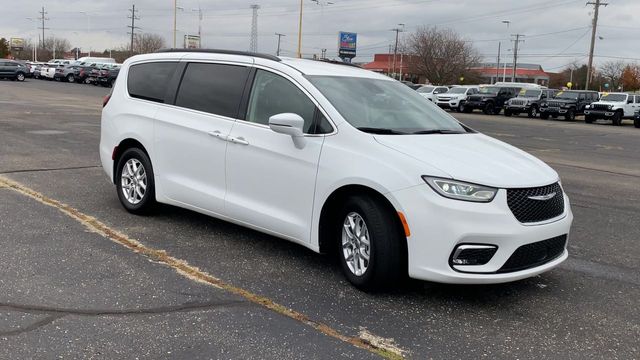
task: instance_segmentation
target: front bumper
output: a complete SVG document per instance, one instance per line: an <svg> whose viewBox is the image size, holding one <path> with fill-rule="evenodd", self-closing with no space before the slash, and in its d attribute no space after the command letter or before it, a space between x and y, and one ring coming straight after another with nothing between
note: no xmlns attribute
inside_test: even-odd
<svg viewBox="0 0 640 360"><path fill-rule="evenodd" d="M458 107L462 101L460 100L455 100L441 101L439 100L436 102L439 107L447 109L447 108L452 109L458 108Z"/></svg>
<svg viewBox="0 0 640 360"><path fill-rule="evenodd" d="M519 112L517 113L527 112L531 109L531 105L518 106L510 105L505 105L503 109L508 110L512 112Z"/></svg>
<svg viewBox="0 0 640 360"><path fill-rule="evenodd" d="M615 111L597 110L593 110L585 109L584 114L593 117L600 119L607 119L611 118L615 115Z"/></svg>
<svg viewBox="0 0 640 360"><path fill-rule="evenodd" d="M547 107L542 107L539 109L540 113L555 114L566 114L567 112L570 108L565 108Z"/></svg>
<svg viewBox="0 0 640 360"><path fill-rule="evenodd" d="M565 248L560 256L542 265L514 272L496 273L520 246L569 234L573 218L568 199L565 194L565 213L551 222L534 225L525 225L517 221L507 204L506 190L501 189L491 203L474 203L449 199L436 194L426 183L389 194L395 206L405 214L411 233L408 242L409 275L413 278L443 283L476 284L500 283L513 281L533 276L549 270L561 263L569 256ZM449 261L452 253L458 244L488 244L497 246L498 250L488 263L483 265L461 266L452 267Z"/></svg>

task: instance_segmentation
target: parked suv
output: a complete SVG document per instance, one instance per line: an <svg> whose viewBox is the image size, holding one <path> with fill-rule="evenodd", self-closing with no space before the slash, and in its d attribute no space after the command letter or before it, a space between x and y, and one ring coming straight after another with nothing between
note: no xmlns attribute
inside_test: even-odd
<svg viewBox="0 0 640 360"><path fill-rule="evenodd" d="M6 78L19 81L24 81L29 71L25 65L16 61L12 60L4 59L0 59L0 78Z"/></svg>
<svg viewBox="0 0 640 360"><path fill-rule="evenodd" d="M100 156L103 169L116 186L117 195L125 210L138 214L150 210L156 202L175 205L232 222L294 242L318 252L336 252L347 280L361 288L395 285L405 276L446 283L501 283L533 276L557 266L568 257L566 247L573 215L557 173L540 160L512 146L473 131L405 85L386 76L355 67L316 61L230 51L180 50L133 56L125 61L111 93L104 99L101 123Z"/></svg>
<svg viewBox="0 0 640 360"><path fill-rule="evenodd" d="M584 111L586 123L591 123L599 119L611 120L613 125L620 126L623 119L633 119L636 111L640 110L640 95L632 95L624 93L606 93L597 101L586 106Z"/></svg>
<svg viewBox="0 0 640 360"><path fill-rule="evenodd" d="M120 65L114 65L103 68L99 73L97 80L99 84L105 87L112 87L115 81L118 76L120 69Z"/></svg>
<svg viewBox="0 0 640 360"><path fill-rule="evenodd" d="M521 87L506 86L482 86L477 94L469 96L465 105L464 112L470 112L476 109L480 109L487 115L491 114L498 115L506 102L517 95L521 89Z"/></svg>
<svg viewBox="0 0 640 360"><path fill-rule="evenodd" d="M420 95L433 102L435 101L435 97L439 94L446 93L449 89L449 88L445 86L440 86L427 85L419 87L416 91L420 94Z"/></svg>
<svg viewBox="0 0 640 360"><path fill-rule="evenodd" d="M540 105L540 117L547 120L550 116L556 118L559 116L564 116L566 120L574 121L576 116L584 114L585 107L593 102L598 101L599 95L597 91L588 91L571 90L567 91L559 91L553 98L543 100Z"/></svg>
<svg viewBox="0 0 640 360"><path fill-rule="evenodd" d="M66 81L71 83L75 82L75 73L79 66L75 65L64 65L62 66L58 66L55 70L54 79L58 81Z"/></svg>
<svg viewBox="0 0 640 360"><path fill-rule="evenodd" d="M436 104L442 108L448 108L460 112L464 112L465 108L465 104L469 96L479 93L479 88L476 86L460 86L458 87L453 87L446 92L442 94L436 95Z"/></svg>
<svg viewBox="0 0 640 360"><path fill-rule="evenodd" d="M527 89L523 88L517 97L508 100L504 107L504 115L508 117L512 115L518 115L521 113L527 113L529 118L534 118L538 115L539 111L540 102L545 99L552 98L558 90L550 89Z"/></svg>

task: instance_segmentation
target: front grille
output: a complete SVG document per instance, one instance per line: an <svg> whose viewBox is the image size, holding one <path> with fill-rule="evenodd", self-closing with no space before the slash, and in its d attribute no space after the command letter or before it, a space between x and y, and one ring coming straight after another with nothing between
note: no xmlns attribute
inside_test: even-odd
<svg viewBox="0 0 640 360"><path fill-rule="evenodd" d="M608 105L600 104L592 104L592 108L595 110L609 110L609 106Z"/></svg>
<svg viewBox="0 0 640 360"><path fill-rule="evenodd" d="M560 108L563 103L556 101L548 101L547 103L549 107Z"/></svg>
<svg viewBox="0 0 640 360"><path fill-rule="evenodd" d="M552 219L561 215L564 211L564 199L562 190L558 182L547 186L531 188L507 189L507 202L510 209L518 221L522 223L533 223ZM536 199L535 197L542 197L556 193L555 195L547 199L541 198Z"/></svg>
<svg viewBox="0 0 640 360"><path fill-rule="evenodd" d="M545 240L521 246L513 253L507 261L497 272L500 273L511 272L523 270L545 264L561 256L566 246L567 236L566 234Z"/></svg>
<svg viewBox="0 0 640 360"><path fill-rule="evenodd" d="M525 106L527 103L527 101L525 100L514 99L510 101L510 105L517 106Z"/></svg>
<svg viewBox="0 0 640 360"><path fill-rule="evenodd" d="M438 99L437 97L438 101L442 101L446 102L450 101L450 98L448 97L438 97Z"/></svg>

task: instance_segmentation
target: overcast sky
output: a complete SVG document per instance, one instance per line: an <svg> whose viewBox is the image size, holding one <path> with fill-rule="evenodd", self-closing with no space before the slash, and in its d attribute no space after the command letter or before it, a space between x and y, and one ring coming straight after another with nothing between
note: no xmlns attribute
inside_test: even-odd
<svg viewBox="0 0 640 360"><path fill-rule="evenodd" d="M391 29L403 23L406 29L405 36L420 26L434 26L451 28L473 43L487 61L496 62L498 42L502 41L503 57L512 58L510 34L520 33L526 35L520 48L521 56L519 62L540 63L547 71L556 71L574 61L585 62L589 47L592 6L585 6L586 0L332 0L319 0L320 6L311 0L304 0L303 51L306 55L318 53L325 47L330 58L336 55L338 30L358 32L358 61L370 60L374 53L387 52L395 36ZM26 18L37 18L43 4L47 13L45 36L53 35L69 39L73 45L100 51L121 46L127 43L130 8L135 3L139 19L136 23L140 32L161 34L170 46L173 41L173 0L22 0L2 9L0 25L0 37L16 37L35 38L36 22ZM260 52L275 53L277 39L275 32L287 34L282 43L283 55L295 55L297 41L299 0L178 0L178 37L178 46L181 46L183 34L197 34L198 24L197 7L203 10L202 33L203 47L248 50L251 24L251 3L260 5L258 24L259 35L258 46ZM618 58L626 58L630 61L640 61L640 0L606 0L610 6L601 8L596 49L596 63ZM508 29L502 20L511 21Z"/></svg>

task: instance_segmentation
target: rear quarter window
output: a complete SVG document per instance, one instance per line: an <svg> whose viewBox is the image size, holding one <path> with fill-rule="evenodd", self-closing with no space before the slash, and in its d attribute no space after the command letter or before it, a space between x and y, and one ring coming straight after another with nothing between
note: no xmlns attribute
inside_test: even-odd
<svg viewBox="0 0 640 360"><path fill-rule="evenodd" d="M131 66L128 73L127 86L129 94L132 97L162 103L164 103L167 85L175 72L178 62L153 62L134 65Z"/></svg>

